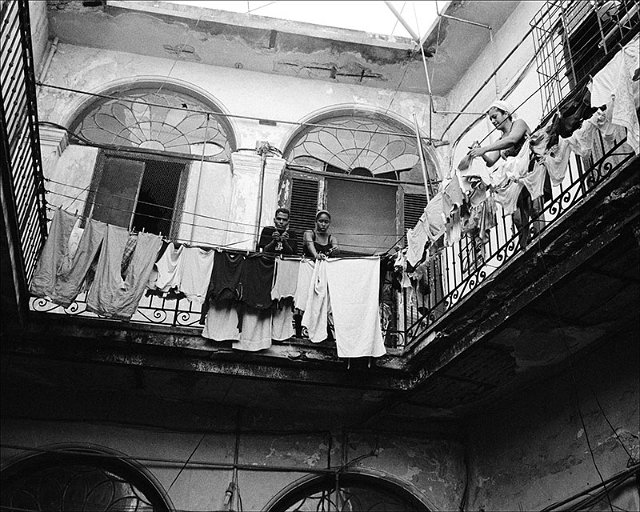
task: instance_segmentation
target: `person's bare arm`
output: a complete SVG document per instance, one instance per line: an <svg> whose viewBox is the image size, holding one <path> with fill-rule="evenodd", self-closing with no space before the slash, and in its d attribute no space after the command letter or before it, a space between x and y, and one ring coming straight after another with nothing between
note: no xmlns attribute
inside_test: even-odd
<svg viewBox="0 0 640 512"><path fill-rule="evenodd" d="M303 242L306 246L309 252L315 259L319 259L319 255L315 248L313 237L313 230L306 230L303 234Z"/></svg>

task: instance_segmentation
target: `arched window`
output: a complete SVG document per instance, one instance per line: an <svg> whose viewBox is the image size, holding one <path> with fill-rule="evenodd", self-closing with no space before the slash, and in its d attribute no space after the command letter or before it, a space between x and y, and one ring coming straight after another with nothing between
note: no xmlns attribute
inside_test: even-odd
<svg viewBox="0 0 640 512"><path fill-rule="evenodd" d="M166 496L155 483L131 463L121 460L116 456L99 451L82 449L77 451L52 452L40 454L24 459L3 470L1 476L0 504L3 510L14 510L70 512L105 510L103 511L169 512L172 508Z"/></svg>
<svg viewBox="0 0 640 512"><path fill-rule="evenodd" d="M195 93L171 84L138 84L134 87L109 91L83 109L71 124L70 130L81 141L101 148L88 195L84 214L100 221L131 229L176 236L179 231L182 207L189 178L189 169L193 161L229 161L236 144L231 126L218 107Z"/></svg>
<svg viewBox="0 0 640 512"><path fill-rule="evenodd" d="M312 120L295 133L282 154L287 161L289 170L285 177L280 203L287 203L291 210L291 226L301 231L313 227L315 210L320 206L332 212L332 229L345 252L355 254L371 254L385 251L394 245L407 229L415 225L426 204L422 166L415 132L409 127L385 115L355 109L333 112ZM429 154L423 147L431 196L436 193L438 184L436 168Z"/></svg>
<svg viewBox="0 0 640 512"><path fill-rule="evenodd" d="M101 98L92 103L79 114L71 125L71 131L79 137L89 142L101 145L152 150L201 157L218 161L228 161L236 144L230 124L217 106L196 97L194 93L179 89L172 85L139 85L134 88L112 91L105 95L111 98Z"/></svg>
<svg viewBox="0 0 640 512"><path fill-rule="evenodd" d="M388 480L368 475L347 473L339 475L337 482L334 475L330 475L313 478L284 491L267 506L268 512L318 511L323 510L358 512L390 511L399 512L428 512L428 508L414 495L399 485Z"/></svg>

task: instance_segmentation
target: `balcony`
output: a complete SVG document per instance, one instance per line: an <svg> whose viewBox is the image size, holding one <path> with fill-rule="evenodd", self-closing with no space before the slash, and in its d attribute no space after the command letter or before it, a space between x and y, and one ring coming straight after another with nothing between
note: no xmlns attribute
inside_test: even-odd
<svg viewBox="0 0 640 512"><path fill-rule="evenodd" d="M589 203L611 184L627 178L632 164L637 158L626 142L624 132L606 140L598 133L591 159L572 154L565 179L555 187L541 210L533 214L526 227L529 236L514 231L511 215L501 215L480 248L474 236L468 234L450 247L439 247L436 255L429 260L429 276L423 288L410 293L405 289L386 302L387 315L383 328L384 339L393 362L381 362L389 368L404 367L403 357L415 354L436 338L442 325L470 299L477 301L479 294L494 294L496 283L506 278L528 258L555 245L567 231L567 219L579 218ZM4 138L8 143L11 180L6 189L13 209L19 271L24 295L45 238L47 205L44 191L47 186L40 165L35 82L29 56L28 22L22 1L8 4L4 24L12 28L2 54L4 114L7 120ZM532 22L532 32L536 34L536 55L541 81L536 92L543 97L546 113L538 128L547 126L557 109L576 98L589 75L576 72L576 62L564 51L563 37L558 28L577 24L560 2L550 2ZM167 334L178 334L185 340L201 335L200 308L183 299L167 299L150 296L143 297L132 319L126 324L100 318L87 310L84 292L70 307L64 308L44 299L32 297L28 299L28 309L34 313L58 314L62 317L99 321L101 325ZM637 8L630 4L626 15L615 24L616 32L600 30L589 43L600 41L603 54L599 61L588 64L592 74L602 68L637 31ZM305 339L291 339L281 345L292 346L309 346ZM326 347L325 358L335 360L331 347ZM586 14L573 12L581 19ZM198 343L188 342L194 347L201 347Z"/></svg>

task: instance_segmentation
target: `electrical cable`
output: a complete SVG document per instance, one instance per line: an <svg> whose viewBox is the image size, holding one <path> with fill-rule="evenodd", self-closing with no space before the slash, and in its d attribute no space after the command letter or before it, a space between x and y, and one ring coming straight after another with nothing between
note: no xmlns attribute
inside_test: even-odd
<svg viewBox="0 0 640 512"><path fill-rule="evenodd" d="M567 360L569 364L571 378L573 386L573 391L577 409L593 465L605 490L606 495L611 512L613 512L613 507L609 493L600 470L596 462L581 407L576 376L576 371L572 359L574 355L569 346L564 335L564 329L560 326L562 334L561 338L564 346L569 356ZM539 236L537 242L538 248L538 252L540 260L544 269L544 276L546 276L548 283L548 291L553 301L555 307L555 311L560 311L560 306L553 290L553 285L549 278L549 270L544 259L544 252L541 245L540 237ZM549 316L553 318L553 310L550 309Z"/></svg>
<svg viewBox="0 0 640 512"><path fill-rule="evenodd" d="M325 124L269 119L259 117L224 113L220 112L179 107L154 103L145 101L119 97L99 93L95 93L51 84L36 82L39 86L102 98L104 99L120 101L133 104L137 104L160 107L164 109L175 109L192 113L209 114L212 116L258 121L268 121L272 123L290 125L304 127L315 127L326 128ZM354 132L389 135L392 136L414 138L414 134L403 133L399 132L384 132L359 128L342 127L337 125L331 127L340 130Z"/></svg>

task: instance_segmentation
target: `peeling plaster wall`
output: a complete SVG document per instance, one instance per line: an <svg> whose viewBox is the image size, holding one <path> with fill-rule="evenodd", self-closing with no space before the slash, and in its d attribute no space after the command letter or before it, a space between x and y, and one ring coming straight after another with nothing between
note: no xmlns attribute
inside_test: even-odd
<svg viewBox="0 0 640 512"><path fill-rule="evenodd" d="M599 409L596 397L621 440L637 461L640 456L639 438L640 434L638 364L640 354L637 339L610 339L599 348L574 365L576 387L569 367L561 375L526 390L499 409L469 422L470 481L469 510L539 510L600 482L589 452L586 438L588 434L598 468L605 479L625 469L629 458ZM628 510L637 510L640 505L636 496L626 496L617 504ZM576 388L587 433L582 425L575 396Z"/></svg>
<svg viewBox="0 0 640 512"><path fill-rule="evenodd" d="M384 436L348 434L347 445L343 446L343 434L334 434L331 440L328 434L241 435L238 447L238 464L270 468L274 471L255 471L239 468L238 482L245 510L260 510L285 487L309 475L307 471L339 466L371 452L376 446L378 455L360 458L353 466L353 470L385 477L411 492L433 510L455 510L461 501L465 476L462 445L456 441L422 439L389 435ZM35 421L2 418L3 444L8 445L50 447L63 443L96 445L137 459L146 458L177 459L174 465L140 461L153 475L167 492L177 510L223 510L225 490L232 478L232 469L191 466L185 469L177 480L172 484L182 465L198 444L191 461L230 464L234 462L235 438L233 434L207 434L163 431L84 423ZM21 451L3 446L1 452L2 463L6 464Z"/></svg>
<svg viewBox="0 0 640 512"><path fill-rule="evenodd" d="M28 4L32 43L32 47L34 63L34 70L36 77L39 77L46 58L46 50L48 45L49 30L47 12L47 3L44 1L30 1Z"/></svg>
<svg viewBox="0 0 640 512"><path fill-rule="evenodd" d="M226 113L296 123L333 109L355 107L372 111L383 112L412 126L414 112L423 130L428 129L427 103L423 95L352 85L330 83L181 61L101 49L89 48L60 43L46 78L49 84L93 92L104 92L107 88L147 80L176 83L210 98ZM244 172L234 172L229 165L194 162L190 167L180 234L179 239L214 245L233 243L235 248L252 249L255 245L255 225L260 194L259 164ZM239 149L255 149L257 142L266 141L282 149L298 127L294 124L279 122L274 126L260 123L256 120L230 117ZM40 119L69 127L77 112L92 99L85 95L42 87L38 96ZM59 181L71 183L89 182L94 169L80 156L67 156L52 166ZM272 164L265 169L264 193L261 212L262 225L270 224L277 201L277 185L282 165ZM77 169L81 166L86 174L78 181ZM50 197L52 204L60 204L60 198ZM204 225L193 228L190 222ZM205 217L194 217L193 213Z"/></svg>
<svg viewBox="0 0 640 512"><path fill-rule="evenodd" d="M428 114L427 101L424 95L360 86L280 76L238 69L210 66L197 63L150 57L129 53L82 47L61 43L51 65L47 83L93 92L99 92L110 86L145 79L155 79L162 83L168 76L170 81L204 92L212 97L224 111L234 115L248 116L296 123L314 114L342 107L357 107L385 112L396 118L403 119L407 126L412 127L414 112L423 133L428 130ZM298 126L278 122L277 126L260 125L257 121L230 118L231 123L236 134L239 147L253 149L257 141L266 140L281 149ZM67 123L87 96L45 88L38 95L40 119L61 124ZM434 132L442 131L442 126L434 119Z"/></svg>

